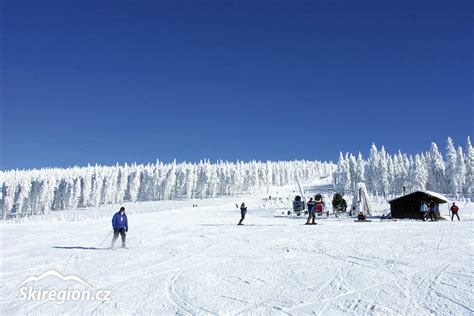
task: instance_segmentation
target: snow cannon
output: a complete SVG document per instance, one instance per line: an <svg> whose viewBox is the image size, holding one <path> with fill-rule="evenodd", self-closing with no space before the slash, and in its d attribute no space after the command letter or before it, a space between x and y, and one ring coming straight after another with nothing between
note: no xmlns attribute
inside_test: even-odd
<svg viewBox="0 0 474 316"><path fill-rule="evenodd" d="M298 216L300 216L303 211L304 213L304 209L305 205L304 202L301 197L302 196L297 195L294 200L293 203L293 212ZM289 210L288 215L292 214L291 213Z"/></svg>
<svg viewBox="0 0 474 316"><path fill-rule="evenodd" d="M333 210L333 212L337 218L339 215L341 213L346 213L347 211L347 203L340 193L335 193L337 194L334 194L332 202Z"/></svg>
<svg viewBox="0 0 474 316"><path fill-rule="evenodd" d="M323 213L325 208L325 204L323 198L324 197L320 194L316 194L315 197L315 204L314 208L316 216L321 217L324 215L327 217L329 216L329 212L325 213Z"/></svg>

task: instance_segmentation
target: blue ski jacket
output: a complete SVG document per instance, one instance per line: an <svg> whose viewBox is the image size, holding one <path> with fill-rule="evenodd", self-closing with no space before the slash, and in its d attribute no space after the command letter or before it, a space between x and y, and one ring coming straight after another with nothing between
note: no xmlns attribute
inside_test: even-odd
<svg viewBox="0 0 474 316"><path fill-rule="evenodd" d="M121 229L126 228L124 229L128 230L128 222L127 217L125 213L121 214L119 213L121 212L116 212L112 219L112 223L113 229Z"/></svg>

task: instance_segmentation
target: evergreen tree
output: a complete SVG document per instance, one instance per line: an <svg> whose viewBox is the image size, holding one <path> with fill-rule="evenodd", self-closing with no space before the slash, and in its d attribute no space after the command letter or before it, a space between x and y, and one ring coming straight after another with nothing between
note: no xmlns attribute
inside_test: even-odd
<svg viewBox="0 0 474 316"><path fill-rule="evenodd" d="M373 145L372 143L370 150L370 154L366 165L365 172L365 177L367 182L366 186L368 190L372 192L376 192L378 188L378 156L379 156L377 148L374 143Z"/></svg>
<svg viewBox="0 0 474 316"><path fill-rule="evenodd" d="M457 155L456 176L456 194L457 196L462 195L465 189L466 181L466 170L465 159L462 148L463 147L459 146L457 151Z"/></svg>
<svg viewBox="0 0 474 316"><path fill-rule="evenodd" d="M445 192L451 194L456 194L457 190L457 154L452 139L448 136L446 151L445 177Z"/></svg>
<svg viewBox="0 0 474 316"><path fill-rule="evenodd" d="M361 153L359 151L357 162L356 173L357 181L360 182L364 182L366 181L365 176L365 165L366 165L365 161L364 161Z"/></svg>
<svg viewBox="0 0 474 316"><path fill-rule="evenodd" d="M445 164L442 155L439 153L437 145L434 143L432 143L428 158L428 180L427 189L438 192L443 192L444 186L445 168Z"/></svg>
<svg viewBox="0 0 474 316"><path fill-rule="evenodd" d="M425 163L423 163L422 159L418 153L415 157L414 163L412 163L409 174L410 181L408 181L410 190L412 191L421 190L421 191L425 190L428 177L428 171Z"/></svg>
<svg viewBox="0 0 474 316"><path fill-rule="evenodd" d="M378 165L378 176L379 190L377 190L385 196L390 190L389 176L388 163L387 154L386 154L384 146L382 146L382 147L379 154Z"/></svg>
<svg viewBox="0 0 474 316"><path fill-rule="evenodd" d="M348 159L344 158L344 157L341 151L340 154L339 159L334 178L335 180L335 186L337 191L343 193L349 192L351 188L351 180L350 176L349 163Z"/></svg>
<svg viewBox="0 0 474 316"><path fill-rule="evenodd" d="M140 168L139 168L135 165L131 168L135 170L132 172L129 187L129 195L130 201L137 201L140 188L140 183L141 173Z"/></svg>
<svg viewBox="0 0 474 316"><path fill-rule="evenodd" d="M350 188L354 189L359 181L357 174L357 162L354 156L355 155L350 154L347 160L349 165L349 178L351 179L351 183Z"/></svg>
<svg viewBox="0 0 474 316"><path fill-rule="evenodd" d="M468 137L467 140L466 148L465 161L465 169L466 167L465 176L465 182L464 191L465 193L470 195L474 193L474 152L473 148L471 144L470 137Z"/></svg>

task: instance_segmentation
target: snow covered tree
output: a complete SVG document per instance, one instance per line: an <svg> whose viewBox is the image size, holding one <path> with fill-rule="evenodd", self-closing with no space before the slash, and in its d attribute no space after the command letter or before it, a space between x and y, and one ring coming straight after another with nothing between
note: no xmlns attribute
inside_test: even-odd
<svg viewBox="0 0 474 316"><path fill-rule="evenodd" d="M414 162L411 166L409 173L409 179L408 184L410 191L425 190L428 177L428 172L425 163L423 163L421 156L417 154Z"/></svg>
<svg viewBox="0 0 474 316"><path fill-rule="evenodd" d="M215 198L217 195L218 181L218 177L216 167L217 166L209 164L207 168L207 172L209 175L208 187L208 191L207 196L210 197Z"/></svg>
<svg viewBox="0 0 474 316"><path fill-rule="evenodd" d="M334 171L334 164L310 161L276 162L261 162L253 161L246 163L240 162L232 163L219 161L215 164L206 159L198 164L183 163L179 164L175 162L166 165L158 160L155 164L114 166L89 166L82 168L54 169L0 171L0 177L2 216L9 219L13 213L19 216L43 213L52 210L72 209L82 206L99 206L105 203L120 203L124 201L141 201L165 199L173 199L177 197L199 197L204 198L240 194L244 192L259 191L263 187L269 185L286 185L294 182L295 173L304 181L308 181L321 176L326 176Z"/></svg>
<svg viewBox="0 0 474 316"><path fill-rule="evenodd" d="M456 176L456 194L457 196L462 195L465 189L466 181L466 170L465 159L462 148L463 147L459 146L457 151L457 155Z"/></svg>
<svg viewBox="0 0 474 316"><path fill-rule="evenodd" d="M90 203L92 184L92 168L89 166L87 166L84 171L84 174L82 178L81 176L81 191L80 206L86 207L91 205Z"/></svg>
<svg viewBox="0 0 474 316"><path fill-rule="evenodd" d="M384 146L382 146L382 147L379 154L378 163L378 177L379 181L377 181L378 183L379 192L383 194L384 196L389 193L390 189L389 177L388 160L387 155Z"/></svg>
<svg viewBox="0 0 474 316"><path fill-rule="evenodd" d="M129 187L129 195L130 201L137 201L139 192L140 190L140 184L141 172L140 168L135 165L132 166L133 171L131 174L130 178Z"/></svg>
<svg viewBox="0 0 474 316"><path fill-rule="evenodd" d="M427 189L438 192L443 192L444 186L445 168L445 164L442 155L439 153L437 145L433 142L429 153L428 166L428 178Z"/></svg>
<svg viewBox="0 0 474 316"><path fill-rule="evenodd" d="M165 179L163 183L163 199L168 200L173 198L174 188L175 190L176 174L176 162L174 161L171 165L165 177Z"/></svg>
<svg viewBox="0 0 474 316"><path fill-rule="evenodd" d="M370 154L366 165L365 171L366 185L369 191L376 192L378 188L379 179L378 170L379 163L378 162L378 158L379 156L377 148L374 143L373 145L372 143L370 150Z"/></svg>
<svg viewBox="0 0 474 316"><path fill-rule="evenodd" d="M81 180L79 177L75 177L72 182L72 187L71 185L72 191L70 204L71 206L71 208L76 208L79 206L81 195Z"/></svg>
<svg viewBox="0 0 474 316"><path fill-rule="evenodd" d="M465 193L470 195L474 193L474 151L470 140L470 136L467 139L465 159L465 180L464 191Z"/></svg>
<svg viewBox="0 0 474 316"><path fill-rule="evenodd" d="M357 182L365 182L365 161L364 161L361 153L359 152L357 161L356 174Z"/></svg>
<svg viewBox="0 0 474 316"><path fill-rule="evenodd" d="M457 191L457 178L456 180L457 174L457 153L454 146L452 139L448 137L446 150L445 179L445 192L451 194L455 195Z"/></svg>
<svg viewBox="0 0 474 316"><path fill-rule="evenodd" d="M129 169L127 164L125 164L123 168L119 168L118 170L116 195L115 202L119 203L123 201L126 193L128 181L128 177Z"/></svg>
<svg viewBox="0 0 474 316"><path fill-rule="evenodd" d="M349 171L349 176L351 180L351 184L350 186L351 188L355 188L358 181L357 174L357 162L354 156L355 155L350 154L348 157Z"/></svg>
<svg viewBox="0 0 474 316"><path fill-rule="evenodd" d="M340 154L338 164L336 170L334 174L334 181L335 187L338 192L345 193L350 191L351 189L351 180L350 175L349 164L348 159L344 158L344 157L341 151Z"/></svg>
<svg viewBox="0 0 474 316"><path fill-rule="evenodd" d="M186 196L188 199L194 197L194 192L195 184L196 180L195 175L194 165L191 165L187 168L186 173L186 182L185 180L186 186Z"/></svg>
<svg viewBox="0 0 474 316"><path fill-rule="evenodd" d="M16 184L13 179L5 179L2 188L3 206L2 213L4 219L6 219L10 217L13 208L16 189Z"/></svg>

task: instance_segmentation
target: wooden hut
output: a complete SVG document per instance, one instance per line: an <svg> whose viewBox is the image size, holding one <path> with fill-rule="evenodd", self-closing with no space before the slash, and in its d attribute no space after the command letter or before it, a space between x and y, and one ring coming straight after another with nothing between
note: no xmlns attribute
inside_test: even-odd
<svg viewBox="0 0 474 316"><path fill-rule="evenodd" d="M390 205L392 218L409 218L420 219L420 210L421 202L424 201L428 203L431 201L439 205L448 202L447 198L440 194L435 192L427 191L418 191L411 193L389 201ZM439 218L440 214L439 213L435 215Z"/></svg>

